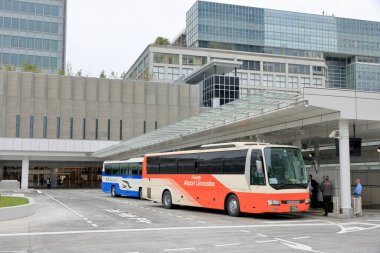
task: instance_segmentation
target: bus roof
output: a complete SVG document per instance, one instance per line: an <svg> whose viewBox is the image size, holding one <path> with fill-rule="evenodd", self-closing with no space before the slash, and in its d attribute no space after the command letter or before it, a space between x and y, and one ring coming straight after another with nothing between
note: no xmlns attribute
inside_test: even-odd
<svg viewBox="0 0 380 253"><path fill-rule="evenodd" d="M136 158L131 158L127 160L110 161L104 161L104 163L132 163L143 162L143 157L138 157Z"/></svg>
<svg viewBox="0 0 380 253"><path fill-rule="evenodd" d="M296 146L284 145L272 144L268 143L252 142L232 142L230 143L223 143L211 144L203 145L202 144L201 149L193 150L187 150L170 152L146 154L146 156L170 155L181 154L202 153L204 152L217 151L233 150L250 149L254 148L257 149L262 149L270 147L280 147L293 148L300 149Z"/></svg>

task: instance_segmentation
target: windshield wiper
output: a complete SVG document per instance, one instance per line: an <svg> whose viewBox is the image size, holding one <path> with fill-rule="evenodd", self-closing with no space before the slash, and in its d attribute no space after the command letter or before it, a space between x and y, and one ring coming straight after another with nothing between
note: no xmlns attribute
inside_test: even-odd
<svg viewBox="0 0 380 253"><path fill-rule="evenodd" d="M278 190L279 189L292 189L297 188L306 189L307 187L307 185L303 184L298 184L286 183L282 183L284 184L274 185L273 186L274 188Z"/></svg>

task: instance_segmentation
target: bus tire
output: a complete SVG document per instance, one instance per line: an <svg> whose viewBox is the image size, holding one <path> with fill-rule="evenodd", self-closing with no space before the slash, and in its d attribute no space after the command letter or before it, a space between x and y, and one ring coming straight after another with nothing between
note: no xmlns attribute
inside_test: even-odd
<svg viewBox="0 0 380 253"><path fill-rule="evenodd" d="M164 208L168 209L171 209L173 207L172 198L171 194L169 190L165 190L162 196L162 203L164 207Z"/></svg>
<svg viewBox="0 0 380 253"><path fill-rule="evenodd" d="M111 195L112 197L116 197L117 196L116 192L116 188L117 187L113 186L111 188Z"/></svg>
<svg viewBox="0 0 380 253"><path fill-rule="evenodd" d="M226 210L229 215L233 217L236 217L240 215L240 207L239 200L237 196L233 194L231 194L228 198L226 204Z"/></svg>
<svg viewBox="0 0 380 253"><path fill-rule="evenodd" d="M142 188L140 186L139 191L139 197L138 195L139 199L142 199Z"/></svg>

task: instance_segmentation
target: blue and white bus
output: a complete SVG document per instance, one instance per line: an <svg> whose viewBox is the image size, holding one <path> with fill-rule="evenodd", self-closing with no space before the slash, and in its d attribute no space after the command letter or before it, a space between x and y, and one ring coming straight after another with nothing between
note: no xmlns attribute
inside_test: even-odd
<svg viewBox="0 0 380 253"><path fill-rule="evenodd" d="M123 196L127 196L140 198L142 190L142 167L143 157L139 158L132 158L128 160L122 161L105 161L103 165L102 176L102 191L106 193L110 193L112 197Z"/></svg>

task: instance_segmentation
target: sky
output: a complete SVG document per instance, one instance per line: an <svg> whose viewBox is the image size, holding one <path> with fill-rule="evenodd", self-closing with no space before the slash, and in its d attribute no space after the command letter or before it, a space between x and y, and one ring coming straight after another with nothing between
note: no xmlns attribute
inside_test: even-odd
<svg viewBox="0 0 380 253"><path fill-rule="evenodd" d="M186 27L186 11L194 4L196 0L68 0L66 63L70 64L75 75L81 69L84 76L99 76L103 69L108 76L113 71L119 74L128 70L147 46L154 41L156 37L162 36L172 40ZM324 11L337 17L341 17L380 21L380 0L246 0L222 0L210 1L274 9L316 14L320 14Z"/></svg>

